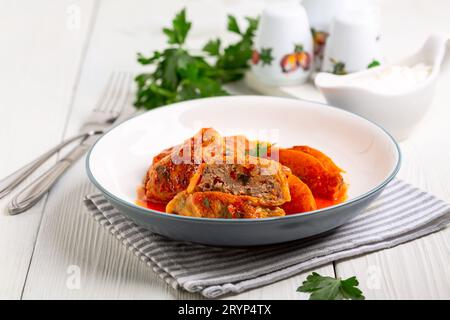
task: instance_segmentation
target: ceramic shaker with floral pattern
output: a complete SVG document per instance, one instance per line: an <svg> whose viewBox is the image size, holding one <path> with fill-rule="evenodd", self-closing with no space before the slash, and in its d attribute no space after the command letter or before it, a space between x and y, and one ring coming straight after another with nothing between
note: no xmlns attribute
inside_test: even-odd
<svg viewBox="0 0 450 320"><path fill-rule="evenodd" d="M309 77L313 67L313 42L307 15L305 10L298 1L283 2L276 2L266 7L261 15L259 25L255 39L254 49L251 61L252 71L258 78L262 82L273 85L294 85L304 83Z"/></svg>

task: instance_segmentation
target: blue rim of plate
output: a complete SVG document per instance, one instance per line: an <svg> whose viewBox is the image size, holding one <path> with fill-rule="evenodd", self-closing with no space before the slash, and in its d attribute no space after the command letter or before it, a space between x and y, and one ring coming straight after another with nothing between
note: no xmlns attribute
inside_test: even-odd
<svg viewBox="0 0 450 320"><path fill-rule="evenodd" d="M346 110L323 103L302 99L297 99L282 97L267 97L267 98L288 100L302 102L302 101L337 109L341 111L363 119L374 125L383 131L389 138L396 148L398 157L395 167L386 179L376 187L363 194L345 202L325 208L307 212L287 215L279 217L255 219L235 219L213 218L192 217L166 213L142 207L124 200L116 196L101 186L92 173L89 164L92 151L100 140L111 131L134 118L155 110L150 110L142 114L138 114L111 128L104 133L94 144L90 149L87 155L85 163L87 174L90 180L103 194L124 206L138 211L143 214L155 214L168 219L172 219L182 221L196 221L204 223L213 223L220 222L244 224L249 223L268 223L282 220L299 218L313 215L331 213L336 209L347 206L350 207L354 204L362 201L381 190L395 178L400 168L402 160L401 150L398 144L391 134L380 125L364 117ZM198 100L213 99L226 99L238 97L241 98L263 98L266 96L250 95L238 95L240 96L218 97L211 97L179 102L165 106L163 108L172 107L181 104L195 104Z"/></svg>

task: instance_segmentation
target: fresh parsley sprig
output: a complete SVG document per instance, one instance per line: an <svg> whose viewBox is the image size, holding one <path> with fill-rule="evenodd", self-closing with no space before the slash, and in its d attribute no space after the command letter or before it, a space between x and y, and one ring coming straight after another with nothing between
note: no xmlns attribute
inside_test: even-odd
<svg viewBox="0 0 450 320"><path fill-rule="evenodd" d="M192 23L187 20L185 8L173 18L171 27L164 28L163 32L167 36L168 48L162 51L155 51L151 56L145 56L139 53L137 59L140 64L155 66L153 73L144 73L137 76L135 80L138 86L134 105L139 108L151 109L168 104L181 101L213 96L220 96L229 94L221 87L225 83L237 80L243 77L245 70L249 68L249 61L252 53L253 39L259 20L247 17L248 26L243 32L235 17L228 15L228 30L240 36L238 41L222 48L222 44L220 39L209 40L203 47L203 55L193 55L184 46ZM213 62L207 62L212 58Z"/></svg>
<svg viewBox="0 0 450 320"><path fill-rule="evenodd" d="M355 276L345 280L339 279L341 278L336 279L332 277L322 276L319 274L314 272L308 276L302 284L297 290L299 292L310 293L310 300L364 300L365 298L361 290L357 287L359 283Z"/></svg>
<svg viewBox="0 0 450 320"><path fill-rule="evenodd" d="M229 45L222 49L221 46L221 40L219 39L210 40L202 49L211 56L216 58L216 61L214 65L215 75L214 75L221 83L225 83L238 80L243 77L245 70L249 68L249 62L252 55L253 47L253 40L258 24L258 19L247 17L246 18L248 25L246 30L242 32L235 17L229 14L228 17L227 30L240 36L240 40L237 42Z"/></svg>

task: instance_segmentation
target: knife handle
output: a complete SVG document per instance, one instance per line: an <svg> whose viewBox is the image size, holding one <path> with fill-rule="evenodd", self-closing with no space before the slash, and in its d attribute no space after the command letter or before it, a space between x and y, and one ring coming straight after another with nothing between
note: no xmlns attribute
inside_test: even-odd
<svg viewBox="0 0 450 320"><path fill-rule="evenodd" d="M87 134L80 134L64 141L59 144L46 152L36 159L27 164L0 181L0 199L8 194L19 184L24 180L33 172L45 162L62 149L66 146L77 140L84 138L86 138Z"/></svg>
<svg viewBox="0 0 450 320"><path fill-rule="evenodd" d="M90 147L90 145L81 143L71 151L62 159L56 163L47 171L22 190L15 195L9 204L8 211L12 216L27 210L36 204L50 189L71 165L83 155L85 154Z"/></svg>

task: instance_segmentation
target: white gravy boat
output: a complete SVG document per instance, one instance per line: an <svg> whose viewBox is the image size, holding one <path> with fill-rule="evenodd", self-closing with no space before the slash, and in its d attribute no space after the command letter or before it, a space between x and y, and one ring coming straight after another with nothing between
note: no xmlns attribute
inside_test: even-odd
<svg viewBox="0 0 450 320"><path fill-rule="evenodd" d="M416 86L400 93L383 93L354 85L355 78L368 76L372 73L377 72L390 65L385 65L375 68L342 76L326 73L319 73L315 79L316 86L321 90L329 104L360 115L381 125L399 141L407 138L426 113L433 99L436 82L440 72L450 63L450 54L446 54L450 36L436 33L430 36L420 50L415 54L397 63L391 65L412 66L422 63L432 67L430 75Z"/></svg>

